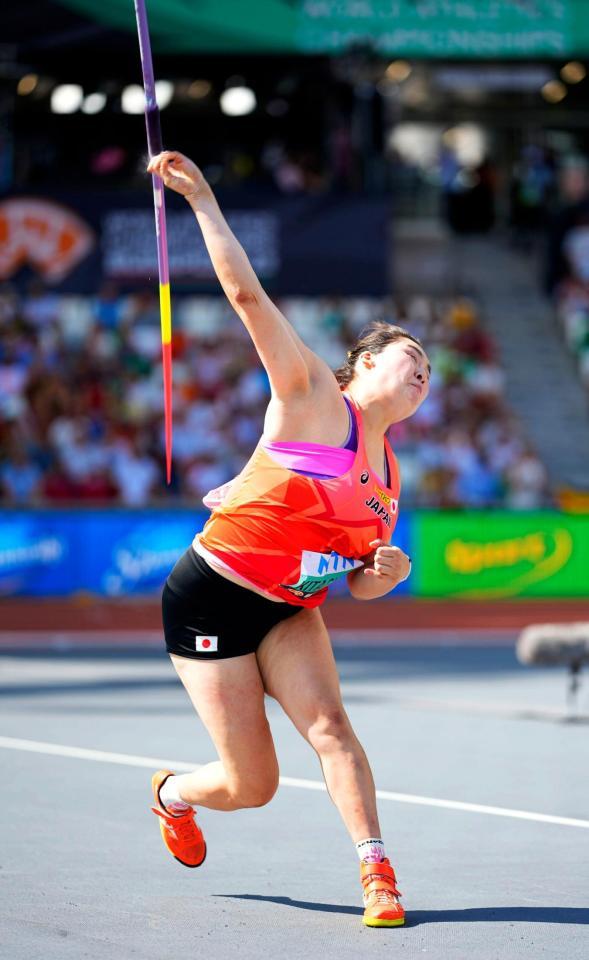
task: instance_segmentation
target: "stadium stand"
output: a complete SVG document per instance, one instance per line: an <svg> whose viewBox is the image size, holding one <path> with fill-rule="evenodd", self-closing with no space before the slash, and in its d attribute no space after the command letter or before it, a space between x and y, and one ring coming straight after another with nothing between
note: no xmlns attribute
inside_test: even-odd
<svg viewBox="0 0 589 960"><path fill-rule="evenodd" d="M242 468L261 432L268 391L267 381L243 328L222 297L187 297L174 303L174 473L171 488L165 487L163 465L163 429L159 318L157 299L149 291L123 295L108 284L92 298L55 294L34 282L23 297L8 285L0 291L0 483L2 504L115 503L133 507L166 500L199 501L208 490L223 483ZM505 506L516 509L533 509L551 504L546 471L505 399L504 378L494 341L482 326L475 303L465 299L411 297L403 304L377 299L285 298L278 305L307 341L334 368L360 330L375 316L405 325L425 342L433 367L431 396L414 418L391 428L391 440L401 464L404 506L455 508Z"/></svg>

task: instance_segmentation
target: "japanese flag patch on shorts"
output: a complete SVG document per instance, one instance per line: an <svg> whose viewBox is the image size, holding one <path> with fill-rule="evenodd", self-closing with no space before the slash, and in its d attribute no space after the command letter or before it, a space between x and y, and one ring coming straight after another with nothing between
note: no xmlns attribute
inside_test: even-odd
<svg viewBox="0 0 589 960"><path fill-rule="evenodd" d="M195 648L197 652L211 653L218 651L218 636L196 636L195 641Z"/></svg>

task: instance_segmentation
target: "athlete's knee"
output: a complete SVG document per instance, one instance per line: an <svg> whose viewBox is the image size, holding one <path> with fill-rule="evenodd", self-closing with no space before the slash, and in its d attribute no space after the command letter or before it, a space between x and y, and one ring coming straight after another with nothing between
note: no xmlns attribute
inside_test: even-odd
<svg viewBox="0 0 589 960"><path fill-rule="evenodd" d="M345 747L351 747L357 742L348 717L343 707L337 706L320 713L310 726L308 732L308 738L311 745L319 755Z"/></svg>
<svg viewBox="0 0 589 960"><path fill-rule="evenodd" d="M264 806L270 802L276 793L279 784L278 771L270 773L269 771L251 778L240 779L230 786L230 791L236 805L242 808L251 808Z"/></svg>

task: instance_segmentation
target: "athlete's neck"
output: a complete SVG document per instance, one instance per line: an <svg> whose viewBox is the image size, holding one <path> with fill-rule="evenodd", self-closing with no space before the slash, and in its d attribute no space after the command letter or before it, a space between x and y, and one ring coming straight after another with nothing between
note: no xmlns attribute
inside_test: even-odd
<svg viewBox="0 0 589 960"><path fill-rule="evenodd" d="M395 419L391 412L389 404L384 404L380 398L371 395L370 387L357 384L351 390L348 386L345 391L355 402L361 412L366 444L377 443L382 443L382 439Z"/></svg>

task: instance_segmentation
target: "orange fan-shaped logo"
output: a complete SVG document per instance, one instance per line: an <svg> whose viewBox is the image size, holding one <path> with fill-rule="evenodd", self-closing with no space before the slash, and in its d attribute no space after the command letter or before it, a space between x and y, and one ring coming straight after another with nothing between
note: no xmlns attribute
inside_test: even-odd
<svg viewBox="0 0 589 960"><path fill-rule="evenodd" d="M8 199L0 203L0 279L7 279L14 275L23 265L28 264L38 272L46 282L58 283L82 261L94 247L95 240L94 233L78 215L66 207L49 200L25 197Z"/></svg>

